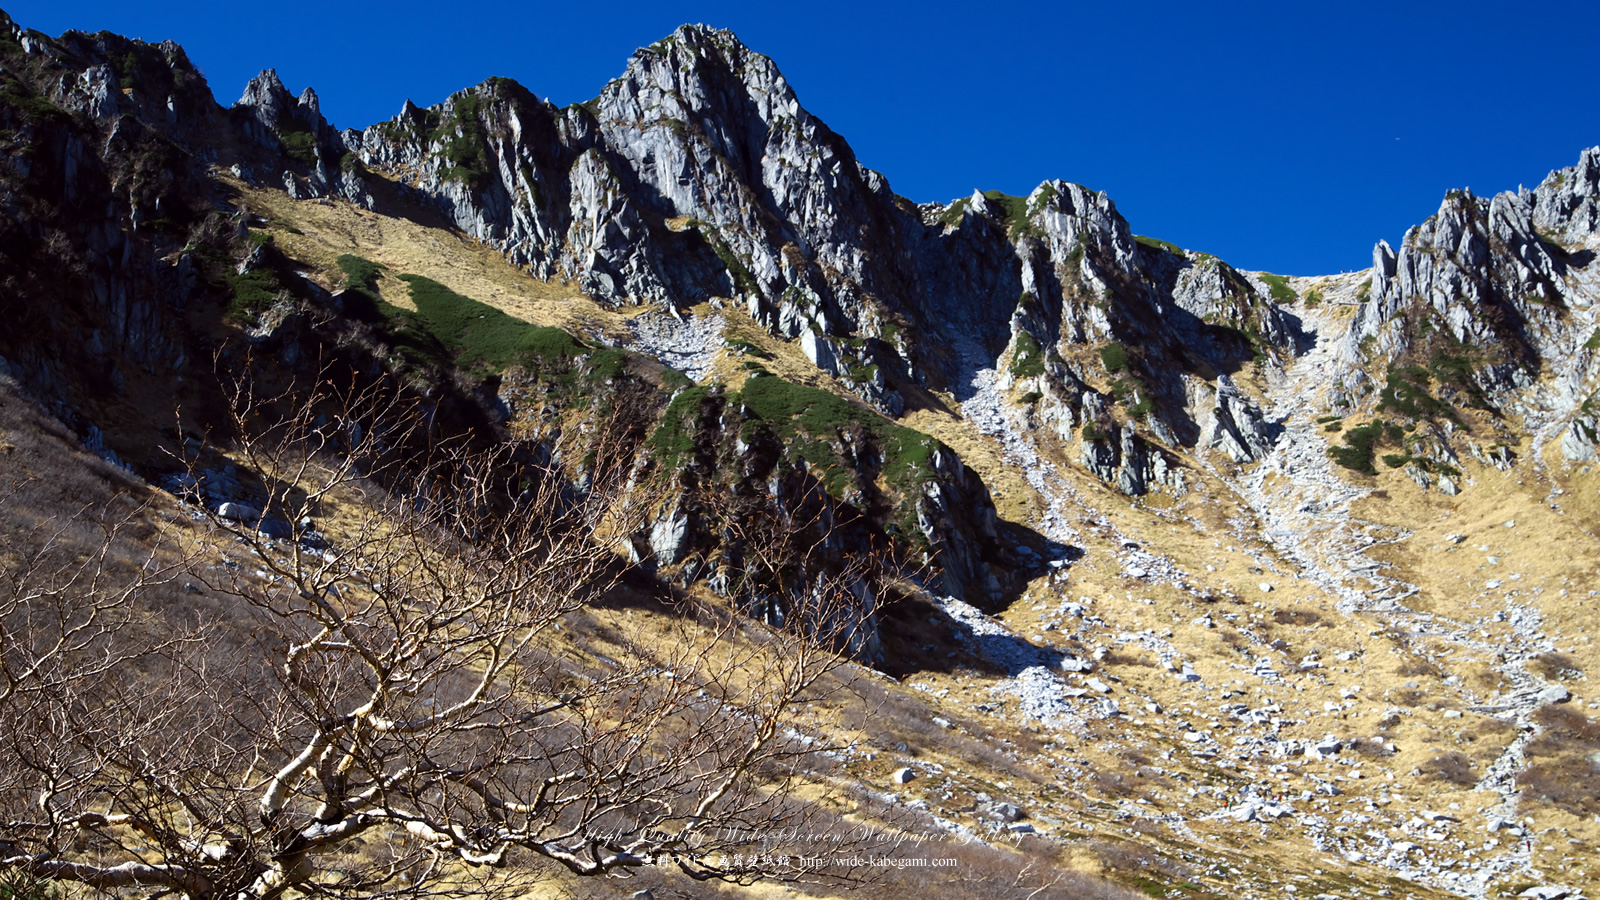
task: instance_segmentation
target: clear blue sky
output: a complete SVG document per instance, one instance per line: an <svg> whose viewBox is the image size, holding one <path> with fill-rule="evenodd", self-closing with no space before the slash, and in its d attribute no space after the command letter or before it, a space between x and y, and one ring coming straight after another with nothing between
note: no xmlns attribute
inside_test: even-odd
<svg viewBox="0 0 1600 900"><path fill-rule="evenodd" d="M108 29L152 41L171 38L183 44L225 105L260 68L275 67L292 91L312 85L334 125L357 128L394 115L407 97L425 106L493 74L510 77L560 105L590 98L623 69L631 52L689 21L723 26L778 62L806 107L850 141L862 162L886 175L895 191L919 201L954 199L978 188L1024 194L1045 178L1062 178L1107 191L1136 231L1216 254L1242 267L1308 275L1366 267L1377 238L1397 242L1404 229L1432 214L1447 189L1466 186L1481 194L1537 184L1550 169L1573 164L1582 148L1600 143L1600 2L1404 2L1146 3L734 2L566 2L558 4L277 2L240 4L82 0L0 0L20 24L47 32Z"/></svg>

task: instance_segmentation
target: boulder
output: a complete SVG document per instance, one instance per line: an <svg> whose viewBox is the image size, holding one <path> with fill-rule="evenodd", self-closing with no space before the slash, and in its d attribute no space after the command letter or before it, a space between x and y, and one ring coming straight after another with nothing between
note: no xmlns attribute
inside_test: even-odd
<svg viewBox="0 0 1600 900"><path fill-rule="evenodd" d="M221 519L247 524L254 524L260 520L262 515L261 510L253 506L238 502L223 502L217 509L217 514Z"/></svg>
<svg viewBox="0 0 1600 900"><path fill-rule="evenodd" d="M1022 818L1022 812L1020 808L1010 802L992 802L982 806L983 811L992 817L1004 822L1015 822Z"/></svg>
<svg viewBox="0 0 1600 900"><path fill-rule="evenodd" d="M1343 748L1343 744L1340 740L1332 738L1326 738L1306 745L1306 754L1310 759L1319 760L1331 758L1339 754Z"/></svg>
<svg viewBox="0 0 1600 900"><path fill-rule="evenodd" d="M1568 702L1571 698L1570 690L1560 685L1550 685L1541 690L1536 699L1541 704L1558 704Z"/></svg>

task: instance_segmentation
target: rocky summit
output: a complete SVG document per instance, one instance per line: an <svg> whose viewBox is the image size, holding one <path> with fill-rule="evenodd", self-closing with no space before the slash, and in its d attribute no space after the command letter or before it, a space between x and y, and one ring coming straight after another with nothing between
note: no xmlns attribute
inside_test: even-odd
<svg viewBox="0 0 1600 900"><path fill-rule="evenodd" d="M231 411L241 395L281 397L335 382L426 410L427 447L461 445L560 472L565 495L582 496L615 473L646 509L621 537L618 581L641 598L568 626L589 660L637 652L676 604L697 603L773 629L817 626L810 602L837 593L860 621L833 642L870 714L803 705L785 726L827 757L806 783L852 821L895 822L923 836L911 857L958 845L986 848L958 871L990 896L1443 897L1600 897L1600 646L1600 448L1600 146L1530 188L1485 198L1458 190L1363 272L1303 277L1251 271L1134 231L1107 194L1055 179L1020 197L980 189L947 204L910 202L805 107L775 64L726 31L690 24L636 53L595 99L560 109L510 78L495 78L356 132L328 123L310 86L295 94L269 69L224 107L180 47L99 34L42 35L0 17L0 411L0 489L91 470L126 486L150 521L241 523L284 548L337 552L341 513L282 516ZM641 896L712 888L652 865ZM101 502L87 494L35 512L41 521ZM22 571L31 551L0 538L0 564ZM937 891L901 870L900 890ZM848 893L851 880L802 889ZM421 487L394 502L434 502Z"/></svg>

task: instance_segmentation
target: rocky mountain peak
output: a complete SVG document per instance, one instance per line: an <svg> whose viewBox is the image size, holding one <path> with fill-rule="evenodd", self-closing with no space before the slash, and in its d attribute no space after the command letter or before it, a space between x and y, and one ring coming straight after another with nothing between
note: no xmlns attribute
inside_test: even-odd
<svg viewBox="0 0 1600 900"><path fill-rule="evenodd" d="M747 48L730 33L698 25L685 25L661 41L637 52L623 75L606 86L597 103L601 126L625 149L634 142L634 135L662 126L680 141L703 141L745 184L762 181L763 163L774 140L773 127L796 131L800 143L811 143L817 136L793 91L770 59ZM810 147L798 147L797 162L812 155ZM698 212L708 212L709 203L697 202ZM686 209L673 211L691 215L696 212Z"/></svg>
<svg viewBox="0 0 1600 900"><path fill-rule="evenodd" d="M1540 616L1571 630L1591 585L1600 406L1600 147L1531 188L1487 197L1457 190L1395 246L1378 241L1369 271L1300 279L1247 270L1134 231L1105 192L1053 179L1020 196L980 188L947 204L909 202L803 106L774 63L724 31L693 24L642 50L593 101L560 110L509 79L494 78L361 131L333 132L312 89L293 94L269 68L225 111L177 47L74 32L52 39L0 17L0 134L14 150L1 167L0 271L0 374L32 389L91 451L219 512L256 499L230 463L184 482L152 448L179 435L141 420L173 394L189 409L223 408L211 368L265 380L319 378L324 364L425 400L439 436L518 442L529 464L571 466L573 490L595 484L587 416L618 410L641 441L626 470L662 486L661 503L628 541L643 576L720 594L741 611L777 625L851 553L892 544L924 599L883 607L884 584L852 579L847 589L876 619L848 648L935 681L992 691L970 710L1109 730L1048 751L1061 784L1101 737L1136 735L1163 757L1106 756L1096 766L1175 778L1158 822L1285 828L1302 802L1308 844L1378 871L1438 879L1537 858L1437 841L1438 867L1396 837L1461 823L1442 813L1398 814L1427 766L1478 767L1474 789L1515 803L1516 768L1541 757L1529 710L1580 699L1540 691L1514 654L1554 652L1552 680L1598 659L1588 641L1541 633ZM767 572L738 517L768 508L807 522L821 563ZM1224 758L1251 784L1312 777L1300 801L1245 802L1177 787L1179 773L1206 781ZM1347 771L1325 726L1372 736ZM942 719L930 734L980 740L999 715L977 728ZM1480 713L1502 719L1468 747L1454 737ZM1332 825L1335 814L1388 820L1364 835ZM1217 716L1169 712L1214 690ZM489 246L542 285L483 255ZM960 598L1002 614L989 622Z"/></svg>
<svg viewBox="0 0 1600 900"><path fill-rule="evenodd" d="M623 75L606 86L600 105L624 108L637 103L641 113L651 114L648 120L673 119L695 123L712 134L751 115L768 124L777 117L798 115L799 110L795 95L771 59L747 48L732 33L702 25L684 25L661 41L636 51Z"/></svg>
<svg viewBox="0 0 1600 900"><path fill-rule="evenodd" d="M658 303L679 313L707 300L741 306L776 336L796 341L812 363L882 411L897 415L907 386L964 391L975 361L1010 353L998 379L1024 396L1041 395L1040 416L1097 458L1157 458L1143 436L1180 453L1237 432L1227 454L1237 462L1261 456L1275 432L1245 395L1220 379L1251 363L1278 373L1311 345L1285 280L1236 270L1225 262L1135 235L1108 195L1061 179L1043 182L1022 198L980 189L948 206L913 206L857 160L847 143L806 110L774 62L721 29L689 24L634 54L624 71L588 103L560 111L508 79L491 79L424 110L407 101L397 118L360 132L331 133L309 88L294 98L271 69L251 81L239 103L261 144L301 163L281 176L295 196L337 195L371 205L365 170L378 171L539 277L567 279L607 306ZM1454 341L1497 349L1488 379L1526 384L1540 359L1566 340L1558 285L1571 254L1550 242L1592 234L1600 157L1592 152L1533 191L1483 198L1458 190L1396 248L1376 246L1371 281L1340 344L1346 365L1416 345L1416 335L1396 324L1402 310L1432 310ZM1130 349L1127 368L1105 374L1082 346ZM1119 463L1094 470L1119 484L1145 485Z"/></svg>
<svg viewBox="0 0 1600 900"><path fill-rule="evenodd" d="M1600 146L1584 150L1575 166L1553 171L1533 193L1535 223L1541 228L1549 230L1563 240L1576 241L1600 231Z"/></svg>
<svg viewBox="0 0 1600 900"><path fill-rule="evenodd" d="M249 107L265 125L280 117L295 103L294 98L283 84L274 68L268 68L259 73L248 82L239 100L235 102L234 107Z"/></svg>
<svg viewBox="0 0 1600 900"><path fill-rule="evenodd" d="M731 71L742 74L746 69L776 69L771 59L750 49L731 31L703 24L685 24L663 39L647 47L635 51L630 64L656 59L663 60L686 72L703 71L707 65L725 67Z"/></svg>
<svg viewBox="0 0 1600 900"><path fill-rule="evenodd" d="M1559 327L1559 279L1566 269L1565 251L1545 237L1535 215L1543 195L1562 193L1566 186L1548 181L1532 194L1506 192L1484 199L1466 189L1448 192L1434 216L1407 231L1397 254L1381 242L1375 250L1372 290L1350 333L1356 343L1372 337L1386 343L1383 324L1409 304L1419 303L1442 321L1456 341L1479 347L1503 347L1526 362L1538 355L1539 333ZM1555 209L1581 210L1585 199L1592 205L1594 193L1585 198L1567 190L1562 198L1542 200L1548 218L1555 219ZM1554 230L1565 231L1564 220Z"/></svg>
<svg viewBox="0 0 1600 900"><path fill-rule="evenodd" d="M263 139L269 134L281 134L287 132L309 132L321 138L330 136L333 130L321 113L317 94L308 85L297 98L284 86L274 68L264 70L248 82L239 100L235 102L233 109L246 111L260 127L259 135Z"/></svg>

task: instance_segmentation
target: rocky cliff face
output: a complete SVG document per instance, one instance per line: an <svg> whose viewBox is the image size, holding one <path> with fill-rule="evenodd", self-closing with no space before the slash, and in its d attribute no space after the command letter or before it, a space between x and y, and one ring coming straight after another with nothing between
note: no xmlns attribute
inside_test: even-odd
<svg viewBox="0 0 1600 900"><path fill-rule="evenodd" d="M1436 214L1407 232L1398 251L1381 242L1375 249L1371 280L1342 345L1348 389L1338 399L1353 404L1400 383L1415 383L1443 403L1492 411L1496 418L1490 430L1457 442L1481 459L1490 443L1517 444L1517 429L1533 435L1536 452L1559 431L1567 460L1593 458L1592 398L1598 386L1594 374L1597 283L1593 269L1599 148L1586 150L1576 166L1554 172L1537 188L1480 199L1467 191L1450 192ZM1361 373L1386 367L1390 384L1381 386ZM1461 422L1444 422L1441 437L1449 444ZM1395 406L1380 398L1380 408Z"/></svg>
<svg viewBox="0 0 1600 900"><path fill-rule="evenodd" d="M827 586L842 584L868 616L844 641L856 655L966 684L926 727L1051 762L1037 779L1005 764L1006 784L1057 787L1139 758L1094 745L1189 747L1154 765L1206 782L1224 757L1244 783L1282 784L1265 754L1320 763L1341 751L1322 724L1403 744L1392 781L1370 775L1397 747L1361 752L1364 780L1311 770L1319 797L1297 848L1365 855L1404 875L1524 870L1530 855L1443 851L1419 870L1394 836L1422 828L1403 798L1441 789L1403 774L1432 753L1477 752L1496 832L1523 826L1518 771L1536 763L1538 710L1579 698L1549 693L1521 667L1537 660L1577 680L1583 602L1600 434L1600 147L1532 189L1484 199L1459 191L1363 274L1286 280L1134 234L1107 194L1052 180L1020 198L982 190L948 204L911 204L802 107L774 64L722 32L691 26L640 52L595 101L561 110L501 78L359 132L334 128L309 88L295 95L269 70L223 109L178 46L72 33L51 39L0 20L0 373L23 383L95 453L273 539L294 538L297 526L272 515L247 465L220 456L180 473L163 453L227 443L224 379L275 390L331 373L425 409L427 436L496 447L512 466L559 466L574 497L613 477L648 499L649 520L627 535L634 563L655 590L703 586L767 623L792 623ZM542 279L567 282L626 314L589 330L537 326L423 278L354 257L274 216L356 215L344 202L377 212L392 233L439 217ZM1435 497L1386 505L1377 490L1486 491L1476 459L1529 484L1514 518ZM1147 808L1168 825L1291 816L1286 805L1202 794ZM997 712L1049 728L1095 725L1069 743L993 740ZM1390 817L1363 837L1331 829L1323 802L1345 791L1350 815ZM1466 709L1500 715L1505 731L1477 727L1477 751L1457 740ZM1094 804L1093 831L1125 826L1126 804ZM936 596L931 604L880 605L910 583ZM1041 794L1035 824L1081 813ZM1231 849L1215 869L1219 886L1241 884ZM1003 520L978 469L1005 479ZM1191 494L1126 504L1079 473L1128 495ZM436 240L453 265L478 247ZM1003 625L953 599L1005 608ZM891 562L873 575L851 563L864 556Z"/></svg>
<svg viewBox="0 0 1600 900"><path fill-rule="evenodd" d="M510 81L496 78L425 111L408 104L395 119L337 138L361 166L344 165L345 182L315 174L305 188L366 201L371 195L354 184L362 167L402 181L473 236L489 242L540 277L570 278L594 297L613 304L661 303L680 310L714 297L741 304L776 335L799 341L812 362L891 416L903 408L898 386L918 384L962 393L975 365L989 365L1022 342L1040 347L1045 371L1014 380L1020 393L1044 395L1042 415L1066 436L1092 422L1082 455L1095 471L1137 494L1174 471L1146 437L1173 448L1224 446L1231 459L1249 459L1272 434L1247 403L1220 402L1216 378L1255 357L1275 361L1297 351L1295 321L1264 294L1263 286L1215 259L1138 244L1108 197L1065 182L1047 182L1026 198L979 193L949 206L917 207L892 193L884 177L859 165L846 143L804 109L772 61L746 48L729 33L688 25L634 57L624 74L589 103L558 110ZM1117 342L1136 349L1118 395L1090 390L1099 373L1085 373L1069 350ZM323 147L321 119L263 74L240 103L271 124L295 110Z"/></svg>
<svg viewBox="0 0 1600 900"><path fill-rule="evenodd" d="M283 189L294 198L336 196L370 208L373 202L356 171L354 156L350 154L343 139L322 115L316 93L309 86L296 98L285 88L274 70L268 69L251 81L230 112L246 140L268 154L267 164L254 167L269 172L285 164L281 174ZM240 165L240 175L248 170Z"/></svg>
<svg viewBox="0 0 1600 900"><path fill-rule="evenodd" d="M294 96L270 69L254 79L231 109L220 109L179 47L72 33L53 40L5 23L6 128L18 150L7 161L8 302L47 294L40 272L67 271L69 321L30 301L14 310L26 333L89 335L63 357L24 340L7 343L8 365L52 397L88 393L68 370L78 366L118 391L135 367L144 378L174 377L215 345L194 327L196 303L217 319L238 313L296 355L294 303L343 308L268 248L248 246L249 222L209 177L214 166L296 198L334 197L398 216L419 200L541 279L566 279L606 305L660 304L681 318L696 304L736 305L886 417L899 415L910 392L933 388L965 401L982 384L1001 390L1027 425L1050 437L1083 468L1127 494L1185 490L1190 466L1247 467L1265 456L1284 433L1256 398L1311 342L1285 280L1135 235L1107 196L1061 180L1043 183L1025 198L980 191L950 204L911 204L802 105L773 62L721 31L690 25L637 54L595 100L560 110L508 79L492 79L425 110L407 102L397 117L359 131L334 129L309 88ZM1405 441L1408 455L1450 467L1463 449L1503 463L1515 436L1500 419L1475 432L1451 408L1507 412L1576 461L1595 458L1593 250L1600 213L1600 150L1532 190L1486 200L1456 193L1396 251L1379 244L1371 281L1343 335L1331 410L1398 411L1429 426ZM783 479L821 477L825 495L928 554L949 593L987 600L1005 593L1027 565L998 533L986 489L946 447L928 455L905 483L877 484L903 441L865 411L751 442L774 418L723 397L695 440L717 451L698 463L669 459L689 491L641 545L675 566L698 553L702 572L716 572L724 541L692 493L718 484L774 499L806 493Z"/></svg>
<svg viewBox="0 0 1600 900"><path fill-rule="evenodd" d="M209 203L205 185L190 164L219 119L203 79L175 44L146 45L111 35L68 34L58 41L22 29L0 15L0 136L5 152L0 160L0 313L7 322L4 352L8 369L54 401L73 394L119 391L156 368L182 371L191 357L178 323L193 294L198 269L189 255L180 253L186 233ZM70 404L56 403L55 412L72 420Z"/></svg>
<svg viewBox="0 0 1600 900"><path fill-rule="evenodd" d="M210 173L223 170L297 197L339 197L370 208L384 188L367 164L411 176L413 193L452 211L461 226L503 246L513 260L555 277L566 271L601 299L687 303L697 297L735 294L731 251L706 220L663 216L661 202L648 203L634 163L608 152L593 112L553 110L510 82L494 81L431 112L408 107L399 119L362 133L335 131L321 115L314 91L292 95L270 69L252 81L232 110L221 109L176 45L149 46L108 35L48 37L22 32L7 21L0 43L7 74L0 121L16 149L4 173L6 313L14 325L0 339L0 361L104 454L161 481L158 421L128 432L96 426L152 398L171 398L191 409L214 408L216 376L279 379L333 364L423 395L443 427L501 440L520 414L557 419L594 401L552 391L548 371L533 376L539 403L519 411L519 393L500 375L471 386L443 360L411 362L394 345L443 354L452 335L417 335L415 317L396 319L348 292L331 296L271 243L266 221L241 208ZM1002 541L986 487L946 447L834 396L769 377L764 408L754 387L726 414L663 426L641 449L641 465L680 488L639 543L641 561L688 581L705 580L761 615L781 620L820 579L846 576L825 559L898 545L906 568L943 592L984 602L996 600L1032 570ZM812 562L758 573L742 552L718 493L728 488L764 511L805 520ZM641 424L670 409L671 384L656 364L628 363L618 375L600 376L584 359L617 356L564 335L558 376L593 380L597 391L630 390L642 397ZM808 326L813 355L838 368L849 365L858 343L824 338ZM851 588L871 606L881 586L864 580ZM523 160L491 179L485 160ZM673 434L705 454L663 450ZM854 649L871 657L877 638L864 632ZM209 501L246 503L251 499L229 490ZM533 438L555 447L559 429ZM760 573L762 592L741 589ZM699 164L735 151L729 143ZM825 406L832 417L802 415ZM766 222L754 213L741 229Z"/></svg>
<svg viewBox="0 0 1600 900"><path fill-rule="evenodd" d="M1038 395L1039 416L1065 440L1079 439L1083 465L1129 494L1142 494L1157 484L1182 491L1182 478L1166 449L1221 449L1235 462L1248 462L1270 444L1276 432L1228 377L1248 363L1274 368L1303 348L1297 320L1269 298L1261 284L1217 259L1135 239L1108 199L1076 185L1055 182L1042 185L1028 199L1016 253L1025 261L1025 292L1013 317L1007 380L1026 396ZM1043 346L1042 362L1028 358Z"/></svg>
<svg viewBox="0 0 1600 900"><path fill-rule="evenodd" d="M558 110L509 80L494 79L424 111L408 105L397 118L342 138L364 165L405 181L472 235L501 247L512 261L543 277L569 278L598 299L614 304L660 303L681 309L717 296L747 305L753 315L783 337L859 334L880 341L891 323L877 299L906 293L896 267L908 254L896 247L899 222L908 220L882 177L859 166L846 144L803 109L771 60L750 51L726 32L688 26L635 55L626 72L590 103ZM838 342L815 357L841 376L875 362L874 351ZM880 381L865 376L852 386L887 410L898 410L898 400Z"/></svg>

